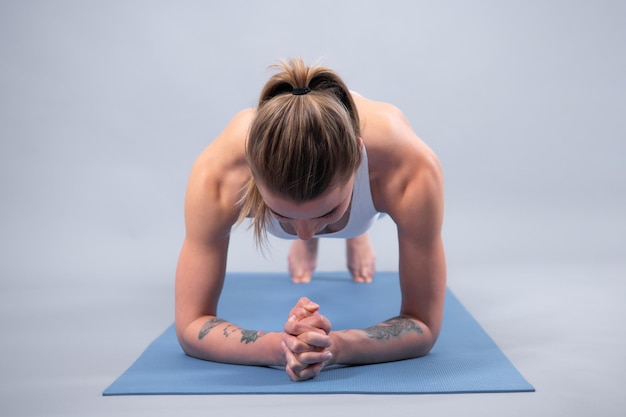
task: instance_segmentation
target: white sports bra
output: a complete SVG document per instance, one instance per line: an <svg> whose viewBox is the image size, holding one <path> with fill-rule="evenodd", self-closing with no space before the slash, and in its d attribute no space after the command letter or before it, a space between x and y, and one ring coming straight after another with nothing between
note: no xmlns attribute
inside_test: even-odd
<svg viewBox="0 0 626 417"><path fill-rule="evenodd" d="M380 213L376 211L373 203L370 186L369 175L369 168L366 150L363 144L362 156L362 160L357 170L355 180L348 222L344 228L336 232L316 234L314 237L334 238L353 238L361 235L367 231L379 217ZM270 220L266 226L267 232L279 238L295 240L299 238L294 234L287 233L276 218L270 216Z"/></svg>

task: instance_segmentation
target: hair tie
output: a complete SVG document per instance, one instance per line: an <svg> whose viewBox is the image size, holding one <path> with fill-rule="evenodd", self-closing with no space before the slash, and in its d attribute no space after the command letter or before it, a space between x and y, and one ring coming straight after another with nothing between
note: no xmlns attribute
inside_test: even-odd
<svg viewBox="0 0 626 417"><path fill-rule="evenodd" d="M292 94L295 95L304 95L312 91L307 87L304 88L295 88L292 90Z"/></svg>

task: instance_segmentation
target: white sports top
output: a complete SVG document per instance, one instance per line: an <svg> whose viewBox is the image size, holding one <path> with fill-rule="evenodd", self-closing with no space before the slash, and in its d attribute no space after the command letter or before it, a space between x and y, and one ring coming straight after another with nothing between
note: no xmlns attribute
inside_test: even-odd
<svg viewBox="0 0 626 417"><path fill-rule="evenodd" d="M352 197L348 222L344 228L336 232L316 234L314 237L334 238L352 238L360 236L368 230L379 217L380 213L376 211L372 200L369 177L369 168L366 150L363 144L362 160L357 170ZM269 233L279 238L295 240L299 238L296 235L287 233L276 218L270 216L270 220L265 227Z"/></svg>

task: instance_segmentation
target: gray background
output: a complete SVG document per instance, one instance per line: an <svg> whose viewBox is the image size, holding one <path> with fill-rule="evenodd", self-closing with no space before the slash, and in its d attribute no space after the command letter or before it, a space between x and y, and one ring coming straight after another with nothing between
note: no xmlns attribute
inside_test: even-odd
<svg viewBox="0 0 626 417"><path fill-rule="evenodd" d="M412 413L435 415L482 415L486 412L513 415L623 415L626 362L624 329L626 170L624 158L626 129L626 2L614 1L221 1L0 1L0 312L0 413L9 416L197 415L235 413L316 415L355 412L365 415ZM183 232L182 204L188 171L198 153L216 136L236 111L253 105L274 61L294 55L335 68L355 92L400 106L417 132L439 155L446 173L445 235L451 287L538 392L528 394L409 396L292 396L100 397L101 393L173 319L173 275ZM267 259L255 252L250 233L243 228L234 233L228 267L232 271L285 271L288 243L272 240L273 251ZM398 269L394 226L386 219L372 230L381 271ZM338 270L345 266L341 241L323 241L319 269Z"/></svg>

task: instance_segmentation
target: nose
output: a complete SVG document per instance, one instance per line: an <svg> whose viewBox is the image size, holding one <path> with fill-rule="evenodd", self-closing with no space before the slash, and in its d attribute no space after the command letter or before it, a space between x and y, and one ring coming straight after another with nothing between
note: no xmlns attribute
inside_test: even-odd
<svg viewBox="0 0 626 417"><path fill-rule="evenodd" d="M304 240L308 240L312 238L315 234L317 226L309 220L299 220L294 223L294 228L297 235L299 239Z"/></svg>

